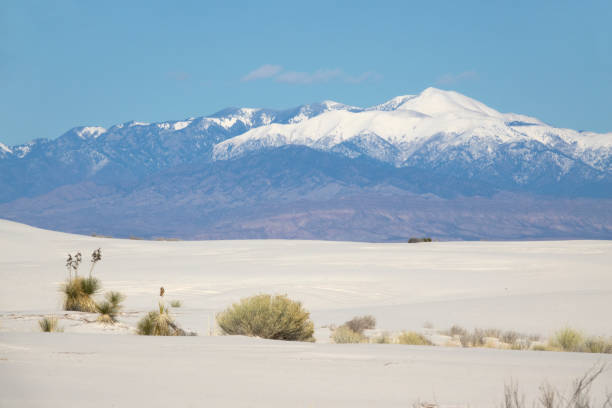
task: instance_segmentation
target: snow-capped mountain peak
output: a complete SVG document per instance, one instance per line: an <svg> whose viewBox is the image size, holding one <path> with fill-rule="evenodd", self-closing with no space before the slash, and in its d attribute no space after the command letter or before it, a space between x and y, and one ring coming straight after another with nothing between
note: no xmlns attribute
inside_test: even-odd
<svg viewBox="0 0 612 408"><path fill-rule="evenodd" d="M106 129L102 127L96 126L91 126L89 127L85 127L75 128L75 132L79 138L84 139L88 139L92 138L94 139L98 137L102 134L106 132Z"/></svg>
<svg viewBox="0 0 612 408"><path fill-rule="evenodd" d="M612 137L606 134L582 133L567 129L559 129L547 125L537 119L512 113L504 114L478 101L453 91L446 91L434 88L428 88L418 95L398 96L382 104L366 109L356 108L334 103L305 105L295 117L284 123L273 123L251 129L239 135L216 144L213 149L213 158L217 160L233 159L251 151L288 145L299 145L325 151L336 151L351 157L365 155L400 166L410 165L416 160L421 160L436 161L460 148L468 160L493 160L506 145L536 143L604 171L612 168Z"/></svg>
<svg viewBox="0 0 612 408"><path fill-rule="evenodd" d="M12 154L12 150L7 146L1 143L0 144L0 155Z"/></svg>

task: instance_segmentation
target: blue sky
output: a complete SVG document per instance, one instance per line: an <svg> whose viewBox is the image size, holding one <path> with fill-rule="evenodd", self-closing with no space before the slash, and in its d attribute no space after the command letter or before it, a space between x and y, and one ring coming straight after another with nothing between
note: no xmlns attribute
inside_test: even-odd
<svg viewBox="0 0 612 408"><path fill-rule="evenodd" d="M77 125L110 125L131 120L154 122L209 114L229 106L284 108L327 99L360 106L375 105L398 95L417 93L429 86L456 90L502 111L530 114L556 126L603 132L612 132L612 1L540 1L510 2L483 1L377 2L368 1L248 2L201 2L45 1L41 2L4 0L0 4L0 142L11 145L42 137L53 138Z"/></svg>

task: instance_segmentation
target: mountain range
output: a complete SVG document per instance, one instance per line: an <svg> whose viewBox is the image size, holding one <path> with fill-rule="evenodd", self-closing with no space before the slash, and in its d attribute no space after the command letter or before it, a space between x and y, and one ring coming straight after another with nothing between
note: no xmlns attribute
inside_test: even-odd
<svg viewBox="0 0 612 408"><path fill-rule="evenodd" d="M17 146L0 145L0 217L56 230L123 237L203 239L292 238L369 241L403 241L412 236L429 236L440 239L535 239L612 238L612 133L601 134L556 128L530 116L499 112L475 100L455 92L429 88L417 95L400 96L382 104L364 108L326 101L286 110L229 108L209 116L157 123L129 122L106 128L91 126L74 128L55 139L38 139Z"/></svg>

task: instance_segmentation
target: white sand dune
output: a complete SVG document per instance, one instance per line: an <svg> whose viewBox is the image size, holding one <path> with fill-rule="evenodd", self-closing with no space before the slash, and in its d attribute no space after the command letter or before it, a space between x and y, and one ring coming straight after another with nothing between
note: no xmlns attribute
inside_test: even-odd
<svg viewBox="0 0 612 408"><path fill-rule="evenodd" d="M545 335L567 324L592 334L612 335L612 241L509 242L456 242L421 244L380 244L309 241L244 241L156 242L88 237L41 230L0 219L0 406L66 406L66 401L79 406L331 406L408 406L418 398L452 406L497 407L505 383L516 378L531 396L543 379L565 388L596 361L612 362L607 355L388 345L326 345L328 332L320 326L344 321L358 314L374 314L382 330L420 329L427 320L442 329L456 323L468 327L495 327ZM215 313L243 297L263 292L285 294L304 303L316 324L318 344L299 344L234 337L206 337ZM64 262L67 252L82 251L86 256L100 246L104 257L94 272L108 290L118 290L127 295L121 326L111 329L83 321L94 315L61 312L58 285L67 277ZM178 322L186 329L199 332L199 338L148 338L132 335L132 328L139 316L155 306L160 285L165 287L168 299L180 299L184 305L175 311ZM60 316L64 334L38 334L37 320L44 313ZM610 370L601 378L599 392L612 383ZM88 273L86 261L80 273Z"/></svg>

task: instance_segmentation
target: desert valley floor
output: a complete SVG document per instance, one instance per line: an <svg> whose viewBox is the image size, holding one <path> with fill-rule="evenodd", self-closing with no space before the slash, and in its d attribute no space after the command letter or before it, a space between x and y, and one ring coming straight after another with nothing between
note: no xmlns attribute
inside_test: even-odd
<svg viewBox="0 0 612 408"><path fill-rule="evenodd" d="M340 324L356 315L373 314L379 331L422 330L426 322L441 329L457 324L467 327L493 327L548 336L560 327L571 326L590 334L612 336L612 241L496 242L440 242L417 244L381 244L338 242L270 240L236 241L153 241L125 240L58 233L0 220L0 406L5 407L110 407L291 406L304 407L411 406L417 400L435 402L441 407L496 407L502 402L504 382L517 381L528 397L533 397L544 380L564 390L596 362L610 365L592 390L596 398L612 388L612 355L385 344L331 344L328 325ZM212 336L215 314L241 298L260 293L284 294L303 303L315 324L317 343L282 342L235 336ZM118 326L110 327L88 322L94 315L61 311L60 284L66 279L65 254L80 251L86 256L100 246L104 257L94 272L106 290L118 290L127 296ZM165 288L167 300L180 300L184 305L172 311L181 327L198 333L197 337L146 337L133 334L136 321L157 304L160 285ZM38 318L52 314L59 318L65 333L39 333ZM81 273L87 273L88 265L85 261Z"/></svg>

